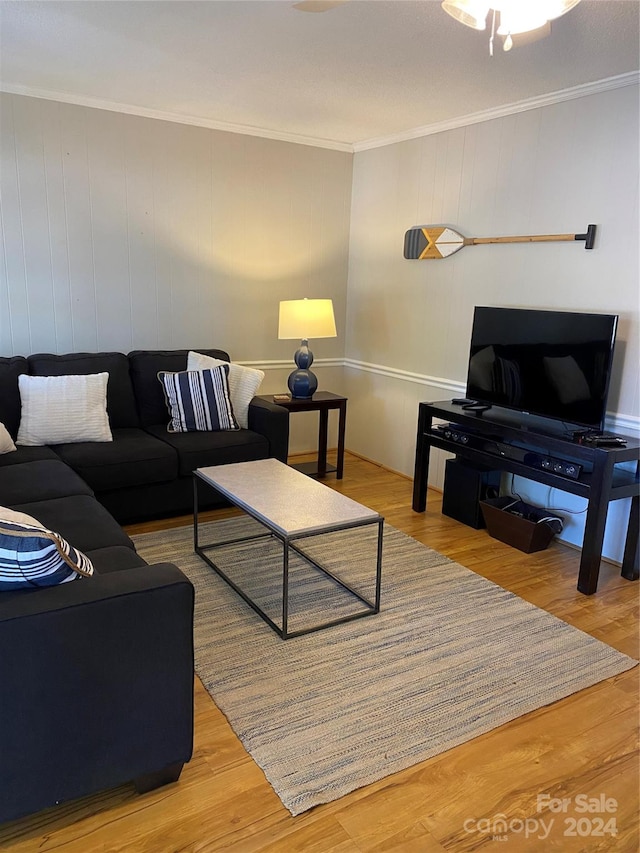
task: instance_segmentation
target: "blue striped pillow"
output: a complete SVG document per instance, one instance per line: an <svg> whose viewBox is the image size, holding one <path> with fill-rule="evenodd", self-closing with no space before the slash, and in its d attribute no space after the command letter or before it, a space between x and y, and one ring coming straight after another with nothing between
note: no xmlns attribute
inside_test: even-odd
<svg viewBox="0 0 640 853"><path fill-rule="evenodd" d="M217 367L196 371L168 372L158 372L158 378L162 385L171 420L167 428L169 432L216 431L239 429L233 410L230 397L228 381L229 364L224 364Z"/></svg>
<svg viewBox="0 0 640 853"><path fill-rule="evenodd" d="M12 521L0 520L0 591L39 587L45 587L68 582L83 576L92 576L94 571L91 561L81 552L75 549L60 535L39 526Z"/></svg>

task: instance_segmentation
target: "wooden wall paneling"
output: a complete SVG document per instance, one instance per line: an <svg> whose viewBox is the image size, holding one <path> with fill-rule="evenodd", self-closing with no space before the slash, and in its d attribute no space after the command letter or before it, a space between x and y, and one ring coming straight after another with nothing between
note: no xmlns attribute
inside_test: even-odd
<svg viewBox="0 0 640 853"><path fill-rule="evenodd" d="M293 249L289 254L290 262L278 292L281 299L305 297L320 298L332 298L344 288L336 288L332 267L336 246L333 228L338 216L344 228L343 213L332 205L333 179L338 173L338 180L343 180L343 176L327 166L319 152L314 151L309 158L301 156L302 152L292 152L293 180L289 188L289 216L288 231ZM328 339L309 342L315 357L328 356L334 352L334 342ZM345 331L343 321L344 311L334 298L337 333L341 336L340 351L343 352ZM310 193L306 196L293 192L293 185L307 184ZM287 354L295 348L295 341L287 342ZM346 270L342 271L342 280L346 281ZM323 199L321 204L314 203L314 199ZM343 199L342 192L337 198Z"/></svg>
<svg viewBox="0 0 640 853"><path fill-rule="evenodd" d="M159 347L158 331L159 327L158 307L157 260L158 241L154 185L154 139L157 134L157 123L152 120L127 117L123 123L127 225L127 234L129 265L128 273L130 292L131 314L131 348L154 349Z"/></svg>
<svg viewBox="0 0 640 853"><path fill-rule="evenodd" d="M298 198L301 216L297 222L293 216L294 204L293 199L298 186L307 186L310 197L317 198L310 175L300 161L299 147L286 142L284 146L274 141L259 146L259 159L252 158L253 163L248 172L251 199L245 230L245 237L248 241L247 264L250 274L239 283L236 298L251 307L250 325L251 336L262 342L260 351L264 352L277 342L277 322L280 299L294 299L322 295L311 291L309 283L310 225L307 207L303 199ZM284 357L291 357L299 342L288 341L276 343ZM310 347L317 358L321 342L310 340ZM257 289L260 293L260 302L256 301L252 295Z"/></svg>
<svg viewBox="0 0 640 853"><path fill-rule="evenodd" d="M72 310L73 351L96 351L98 347L98 322L96 312L96 284L94 260L94 238L88 153L87 123L90 119L88 111L64 103L60 107L63 153L63 177L69 265L69 281ZM32 344L37 349L37 341Z"/></svg>
<svg viewBox="0 0 640 853"><path fill-rule="evenodd" d="M184 125L171 126L170 134L172 161L170 165L170 201L171 209L170 222L174 237L171 264L170 300L171 320L171 347L186 347L197 335L197 320L199 305L198 290L201 273L199 218L203 214L198 205L202 201L197 189L203 178L204 164L202 159L206 131Z"/></svg>
<svg viewBox="0 0 640 853"><path fill-rule="evenodd" d="M53 320L55 328L55 342L54 351L61 353L73 351L73 317L70 278L66 208L64 186L64 160L60 114L60 104L44 100L40 104L42 119L47 209L47 226L50 255L53 298Z"/></svg>
<svg viewBox="0 0 640 853"><path fill-rule="evenodd" d="M171 348L173 344L172 287L177 238L174 227L174 191L175 178L174 173L177 148L173 142L172 129L161 126L153 134L150 147L152 162L153 179L155 278L157 325L156 333L159 349ZM136 341L135 348L139 348Z"/></svg>
<svg viewBox="0 0 640 853"><path fill-rule="evenodd" d="M87 113L87 139L91 206L96 312L98 330L97 347L101 350L117 350L126 352L133 348L131 335L132 315L127 197L125 150L125 116L100 110L92 110Z"/></svg>
<svg viewBox="0 0 640 853"><path fill-rule="evenodd" d="M214 131L211 135L211 160L212 164L211 181L212 260L211 277L206 291L208 318L208 329L204 338L213 346L216 341L229 351L233 359L256 358L266 352L259 345L254 350L248 343L246 349L240 347L240 340L251 336L247 334L246 316L237 324L230 322L236 304L245 306L245 312L252 309L244 301L238 290L242 281L248 279L245 266L247 258L256 250L247 238L246 229L252 214L252 207L248 195L251 180L250 175L251 158L246 145L248 138L240 135L231 135ZM254 208L253 215L258 215L258 210Z"/></svg>
<svg viewBox="0 0 640 853"><path fill-rule="evenodd" d="M30 346L37 340L42 349L49 351L56 349L53 289L48 221L48 207L45 174L44 143L43 136L48 130L43 127L40 101L28 100L14 114L14 126L17 156L16 160L23 250L24 254L27 307L29 324Z"/></svg>
<svg viewBox="0 0 640 853"><path fill-rule="evenodd" d="M5 247L5 242L3 238L0 241L0 352L13 352L11 329L11 315L9 305L7 261ZM3 222L1 204L0 207L0 236L3 232Z"/></svg>
<svg viewBox="0 0 640 853"><path fill-rule="evenodd" d="M436 221L434 217L438 211L434 208L436 173L437 135L430 135L419 140L421 151L421 160L418 181L418 204L416 224L429 224Z"/></svg>
<svg viewBox="0 0 640 853"><path fill-rule="evenodd" d="M194 289L192 307L193 314L185 326L184 347L194 346L194 342L207 341L209 326L209 297L212 281L212 266L214 249L212 229L212 187L213 181L210 140L211 131L200 128L194 128L193 138L197 167L193 175L193 210L194 220L193 224L194 236Z"/></svg>
<svg viewBox="0 0 640 853"><path fill-rule="evenodd" d="M3 276L4 282L1 289L3 303L7 310L0 327L3 337L3 345L8 347L7 353L25 354L29 352L31 341L29 319L25 262L21 217L10 214L20 210L20 199L14 119L14 102L8 102L3 105L1 117L0 149L2 160L2 167L0 171L0 191L3 202L0 208L2 217L3 261Z"/></svg>

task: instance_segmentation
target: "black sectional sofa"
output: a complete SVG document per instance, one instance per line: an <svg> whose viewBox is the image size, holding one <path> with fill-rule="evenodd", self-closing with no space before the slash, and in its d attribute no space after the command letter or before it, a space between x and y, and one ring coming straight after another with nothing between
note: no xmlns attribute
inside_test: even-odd
<svg viewBox="0 0 640 853"><path fill-rule="evenodd" d="M107 409L114 441L22 448L0 455L0 505L24 512L58 533L92 560L95 575L57 586L0 593L0 822L10 820L68 800L133 780L140 792L177 779L191 755L193 738L193 587L184 574L171 563L147 565L119 524L191 511L193 468L274 456L286 462L289 414L282 408L255 399L249 407L249 429L210 433L167 433L168 414L157 372L185 370L188 350L97 353L0 358L0 420L15 440L20 422L19 374L46 375L108 372ZM227 354L216 349L199 351L228 361Z"/></svg>
<svg viewBox="0 0 640 853"><path fill-rule="evenodd" d="M163 391L156 374L161 371L172 372L186 370L188 350L134 351L127 355L117 352L58 355L44 354L0 359L0 419L14 439L17 435L21 409L18 377L20 373L41 376L108 372L107 408L113 441L102 443L83 442L58 445L51 448L55 456L70 466L92 489L100 501L121 524L190 512L193 504L192 471L198 467L274 457L286 462L289 432L288 412L281 407L256 398L249 407L249 429L215 432L168 433L167 428L169 418ZM20 448L16 460L0 456L0 465L32 457L24 452L37 448ZM229 361L228 353L215 349L199 349L200 353ZM212 502L211 494L203 495L203 507ZM3 501L0 482L0 506Z"/></svg>

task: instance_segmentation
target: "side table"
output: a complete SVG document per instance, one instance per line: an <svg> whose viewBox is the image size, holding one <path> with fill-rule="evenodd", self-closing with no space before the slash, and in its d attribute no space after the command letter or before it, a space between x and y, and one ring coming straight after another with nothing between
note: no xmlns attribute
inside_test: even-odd
<svg viewBox="0 0 640 853"><path fill-rule="evenodd" d="M287 400L274 401L273 395L261 395L262 399L273 402L287 409L292 413L298 412L319 411L318 457L316 462L297 463L292 466L306 474L322 479L329 473L336 472L336 479L343 479L345 431L347 398L327 391L317 391L311 398L303 399L291 398ZM328 415L330 410L339 410L337 461L337 466L327 464Z"/></svg>

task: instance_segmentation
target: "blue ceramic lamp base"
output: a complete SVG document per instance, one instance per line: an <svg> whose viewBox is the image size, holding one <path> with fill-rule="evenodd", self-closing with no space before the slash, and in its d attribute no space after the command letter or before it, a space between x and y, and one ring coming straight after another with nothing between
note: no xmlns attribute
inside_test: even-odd
<svg viewBox="0 0 640 853"><path fill-rule="evenodd" d="M317 378L313 372L309 369L313 361L313 355L308 346L308 340L302 340L301 345L296 351L294 355L294 361L297 367L289 376L287 384L293 399L306 399L311 398L317 389L318 383Z"/></svg>

